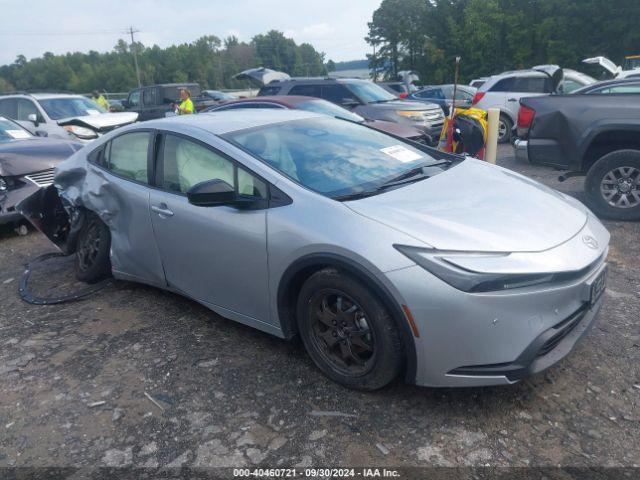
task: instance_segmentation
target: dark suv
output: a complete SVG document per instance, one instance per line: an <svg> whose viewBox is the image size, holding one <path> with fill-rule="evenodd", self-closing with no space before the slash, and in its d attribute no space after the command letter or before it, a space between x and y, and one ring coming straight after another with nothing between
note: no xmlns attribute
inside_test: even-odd
<svg viewBox="0 0 640 480"><path fill-rule="evenodd" d="M340 105L369 120L381 120L402 123L421 130L432 138L434 143L438 140L444 121L444 114L438 105L415 101L401 100L378 85L370 81L357 79L307 78L298 78L280 81L273 81L263 86L257 96L278 95L297 95L321 98Z"/></svg>
<svg viewBox="0 0 640 480"><path fill-rule="evenodd" d="M140 87L130 92L126 100L121 101L125 110L139 113L138 121L142 121L159 118L163 118L167 112L172 111L172 104L179 102L180 94L180 89L188 89L191 93L191 98L197 112L210 106L218 104L218 102L207 96L202 95L200 87L197 83L174 83L172 84L163 84Z"/></svg>

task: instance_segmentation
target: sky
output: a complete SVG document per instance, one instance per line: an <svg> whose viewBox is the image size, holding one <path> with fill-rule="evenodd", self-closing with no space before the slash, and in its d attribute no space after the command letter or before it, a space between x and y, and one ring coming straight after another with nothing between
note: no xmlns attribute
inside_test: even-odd
<svg viewBox="0 0 640 480"><path fill-rule="evenodd" d="M326 60L338 61L362 59L371 50L364 40L373 12L380 4L381 0L112 0L29 0L27 10L24 1L0 0L0 65L13 62L19 53L30 59L49 51L58 54L74 51L86 52L92 50L103 52L111 50L119 38L128 38L124 32L131 26L140 32L135 34L137 40L148 46L156 44L162 47L192 41L204 35L215 35L222 39L235 34L240 40L249 41L253 35L275 29L294 39L296 43L307 42L326 54Z"/></svg>

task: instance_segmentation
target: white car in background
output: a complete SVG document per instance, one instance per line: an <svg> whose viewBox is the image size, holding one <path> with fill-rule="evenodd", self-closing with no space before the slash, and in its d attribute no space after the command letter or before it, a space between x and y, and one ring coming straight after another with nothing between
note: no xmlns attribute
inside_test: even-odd
<svg viewBox="0 0 640 480"><path fill-rule="evenodd" d="M632 77L640 77L640 55L626 56L624 67L617 65L612 61L606 57L600 56L584 59L582 62L586 64L594 64L599 65L607 71L612 74L613 78L620 79Z"/></svg>
<svg viewBox="0 0 640 480"><path fill-rule="evenodd" d="M554 93L568 93L596 82L592 77L571 69L561 69L557 66L547 65L535 67L529 70L521 70L505 72L491 77L479 88L472 101L473 106L485 110L497 107L500 111L499 133L498 138L499 143L506 143L510 141L513 127L516 123L521 98ZM557 71L563 73L554 75Z"/></svg>
<svg viewBox="0 0 640 480"><path fill-rule="evenodd" d="M87 143L116 128L135 122L138 117L138 113L132 112L109 113L90 99L81 95L54 93L19 93L0 95L0 115L15 121L31 133L35 135L83 142Z"/></svg>

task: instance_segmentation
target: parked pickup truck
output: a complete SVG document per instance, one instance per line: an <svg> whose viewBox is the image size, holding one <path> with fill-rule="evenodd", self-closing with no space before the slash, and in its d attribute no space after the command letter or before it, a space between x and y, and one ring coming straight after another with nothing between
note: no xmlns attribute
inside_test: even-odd
<svg viewBox="0 0 640 480"><path fill-rule="evenodd" d="M140 87L130 92L126 100L121 101L125 111L133 111L139 114L138 120L141 121L159 118L163 118L167 112L172 111L172 104L179 102L180 94L180 89L188 89L191 93L191 98L197 111L219 103L208 96L202 96L200 86L196 83L173 83L171 84L162 84Z"/></svg>
<svg viewBox="0 0 640 480"><path fill-rule="evenodd" d="M517 129L519 139L515 141L516 157L526 159L532 163L557 167L569 171L559 179L586 174L585 191L589 206L599 215L615 219L628 220L640 219L640 100L640 95L632 93L610 94L573 94L521 98Z"/></svg>

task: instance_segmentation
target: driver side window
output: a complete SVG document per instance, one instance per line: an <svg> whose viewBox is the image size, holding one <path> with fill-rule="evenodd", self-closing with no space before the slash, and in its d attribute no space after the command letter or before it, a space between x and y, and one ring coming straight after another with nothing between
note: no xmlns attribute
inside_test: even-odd
<svg viewBox="0 0 640 480"><path fill-rule="evenodd" d="M134 106L139 106L140 104L140 90L136 90L130 94L128 101L129 106L133 107Z"/></svg>
<svg viewBox="0 0 640 480"><path fill-rule="evenodd" d="M236 167L232 161L210 149L200 144L175 135L168 134L165 138L162 159L162 176L161 185L163 189L177 193L185 194L190 188L199 183L207 180L220 179L232 186L240 194L254 196L261 198L267 198L267 188L264 182L245 170Z"/></svg>

